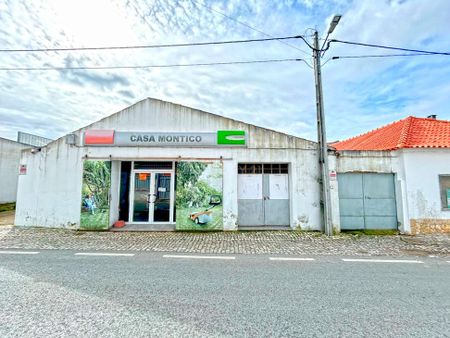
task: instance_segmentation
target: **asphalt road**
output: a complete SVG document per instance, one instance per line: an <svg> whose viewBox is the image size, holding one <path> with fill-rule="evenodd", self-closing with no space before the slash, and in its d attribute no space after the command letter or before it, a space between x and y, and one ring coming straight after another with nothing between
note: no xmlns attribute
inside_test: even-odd
<svg viewBox="0 0 450 338"><path fill-rule="evenodd" d="M403 258L414 262L366 262L343 261L341 257L316 257L308 261L288 261L270 260L268 256L232 256L236 259L219 259L164 257L164 253L136 253L132 256L101 256L77 255L72 251L51 250L32 254L0 253L0 337L219 337L450 337L450 263L441 258Z"/></svg>

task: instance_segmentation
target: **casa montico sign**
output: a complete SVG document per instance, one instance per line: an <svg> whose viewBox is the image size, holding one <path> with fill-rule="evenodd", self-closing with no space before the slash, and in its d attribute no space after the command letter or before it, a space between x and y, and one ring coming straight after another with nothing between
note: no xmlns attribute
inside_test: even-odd
<svg viewBox="0 0 450 338"><path fill-rule="evenodd" d="M179 147L208 146L246 146L247 142L245 132L241 130L220 130L216 132L136 132L108 130L86 130L84 134L84 145L93 146L141 146L154 147L175 146Z"/></svg>

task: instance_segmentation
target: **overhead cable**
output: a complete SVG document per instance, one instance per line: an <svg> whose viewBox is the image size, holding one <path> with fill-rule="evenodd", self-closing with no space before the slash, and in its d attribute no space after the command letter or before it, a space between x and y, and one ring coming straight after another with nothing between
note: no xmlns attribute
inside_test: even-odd
<svg viewBox="0 0 450 338"><path fill-rule="evenodd" d="M260 60L238 61L220 62L202 63L180 64L152 65L142 65L120 66L79 66L57 67L0 67L0 71L39 71L56 70L60 71L67 70L97 70L120 69L134 69L157 68L167 68L184 67L207 66L224 65L243 64L266 63L291 62L298 61L302 61L306 63L303 59L298 59L293 58L289 59L274 59Z"/></svg>
<svg viewBox="0 0 450 338"><path fill-rule="evenodd" d="M436 55L450 55L450 52L442 52L430 51L414 49L411 49L399 47L380 45L376 44L372 44L357 42L347 41L341 40L333 39L329 42L334 42L352 45L364 46L365 47L379 48L393 50L399 50L403 51L420 53Z"/></svg>
<svg viewBox="0 0 450 338"><path fill-rule="evenodd" d="M107 50L134 49L168 48L177 47L203 46L212 45L234 44L243 43L263 42L267 41L284 40L295 39L302 38L301 34L296 36L277 37L254 39L231 40L225 41L201 42L188 43L168 44L145 45L123 46L116 46L94 47L77 47L47 48L25 49L0 49L0 52L48 52L71 51L84 51Z"/></svg>
<svg viewBox="0 0 450 338"><path fill-rule="evenodd" d="M338 56L334 56L331 58L332 60L341 59L348 59L367 58L373 58L394 57L401 57L422 56L432 56L441 55L439 54L419 53L409 53L407 54L385 54L365 55L358 55Z"/></svg>
<svg viewBox="0 0 450 338"><path fill-rule="evenodd" d="M275 37L258 29L246 23L215 9L196 0L192 0L192 2L204 7L210 11L218 14L241 25L246 27L263 35L271 38ZM281 43L282 43L303 53L310 56L310 53L307 52L293 45L288 43L285 41L279 39L275 39L277 40Z"/></svg>

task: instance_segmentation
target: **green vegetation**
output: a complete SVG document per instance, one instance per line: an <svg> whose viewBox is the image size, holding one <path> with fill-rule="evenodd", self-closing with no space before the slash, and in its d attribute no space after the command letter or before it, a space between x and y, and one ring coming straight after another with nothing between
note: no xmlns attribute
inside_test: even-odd
<svg viewBox="0 0 450 338"><path fill-rule="evenodd" d="M207 207L209 206L210 195L219 194L219 192L213 188L206 182L199 180L200 177L206 168L208 164L200 162L181 162L177 164L177 170L176 203L177 209Z"/></svg>
<svg viewBox="0 0 450 338"><path fill-rule="evenodd" d="M210 198L214 195L221 195L221 193L212 187L205 181L199 180L193 184L190 182L185 186L177 188L177 192L176 201L177 208L203 208L209 207Z"/></svg>
<svg viewBox="0 0 450 338"><path fill-rule="evenodd" d="M221 204L211 209L211 213L212 221L206 224L197 224L191 220L189 216L192 212L203 211L205 210L205 208L191 209L176 209L176 230L190 230L207 231L222 230L223 228L222 220L223 214L223 210Z"/></svg>
<svg viewBox="0 0 450 338"><path fill-rule="evenodd" d="M109 201L110 178L111 174L109 161L92 161L88 160L84 162L83 183L83 191L82 189L83 198L87 195L94 195L96 205L99 209L103 208L108 207Z"/></svg>
<svg viewBox="0 0 450 338"><path fill-rule="evenodd" d="M388 236L397 235L398 235L400 231L396 230L387 229L381 230L371 230L365 229L367 230L342 230L342 234L364 235Z"/></svg>
<svg viewBox="0 0 450 338"><path fill-rule="evenodd" d="M80 221L80 228L84 230L103 230L108 229L109 225L109 211L106 209L96 210L95 214L91 214L90 212L84 211L81 212Z"/></svg>
<svg viewBox="0 0 450 338"><path fill-rule="evenodd" d="M10 211L15 210L16 204L17 203L7 203L3 204L0 204L0 212L5 211Z"/></svg>
<svg viewBox="0 0 450 338"><path fill-rule="evenodd" d="M80 228L84 230L103 230L109 228L109 196L111 172L109 161L96 161L86 160L84 163L83 180L81 204ZM90 199L95 206L93 215L86 202L86 200L88 195Z"/></svg>
<svg viewBox="0 0 450 338"><path fill-rule="evenodd" d="M221 203L222 196L222 192L213 187L206 177L205 179L202 175L209 165L215 165L202 162L181 162L177 164L176 204L176 230L221 230L223 227L222 205L216 205ZM205 224L196 224L190 217L190 213L204 212L210 209L211 213L212 221ZM209 203L217 203L214 207ZM216 196L216 201L211 200ZM200 216L199 221L204 219ZM220 169L220 176L222 175Z"/></svg>

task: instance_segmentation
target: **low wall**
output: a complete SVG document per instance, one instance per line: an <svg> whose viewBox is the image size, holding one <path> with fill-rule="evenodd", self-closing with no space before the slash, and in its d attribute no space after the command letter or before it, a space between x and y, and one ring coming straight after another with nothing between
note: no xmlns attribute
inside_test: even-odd
<svg viewBox="0 0 450 338"><path fill-rule="evenodd" d="M421 234L444 233L450 233L450 219L410 219L411 230L411 234L414 235Z"/></svg>

